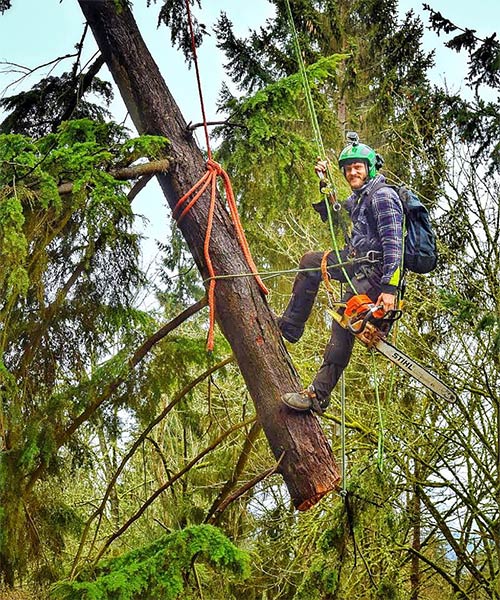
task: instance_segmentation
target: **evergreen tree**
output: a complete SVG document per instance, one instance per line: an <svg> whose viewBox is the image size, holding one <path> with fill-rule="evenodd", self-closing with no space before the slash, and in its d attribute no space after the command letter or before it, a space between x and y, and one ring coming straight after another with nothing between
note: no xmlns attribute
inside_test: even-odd
<svg viewBox="0 0 500 600"><path fill-rule="evenodd" d="M478 36L475 30L457 25L424 3L425 10L429 12L430 27L438 33L452 36L444 45L457 52L467 53L469 69L464 81L473 96L471 100L464 99L462 95L454 92L444 94L444 103L446 107L446 118L452 120L460 134L463 141L474 147L474 157L479 158L486 152L490 156L489 169L499 170L500 166L500 148L497 142L500 133L499 106L500 101L498 97L500 86L500 43L496 38L496 32L483 39ZM482 97L485 90L496 99L487 101Z"/></svg>
<svg viewBox="0 0 500 600"><path fill-rule="evenodd" d="M403 164L411 160L411 123L417 123L421 136L429 130L424 140L428 151L440 140L434 140L436 125L439 121L439 105L428 80L428 71L433 64L433 56L425 54L421 47L423 23L410 12L400 25L398 20L397 3L393 0L354 2L316 2L291 0L290 5L299 45L305 63L309 66L319 59L335 55L342 56L342 60L314 93L314 98L326 147L339 148L343 143L345 130L356 130L366 142L371 144L387 155L388 166L399 176L409 178L412 172L411 165ZM284 0L276 0L276 17L258 32L253 32L248 40L238 40L233 34L232 25L226 16L221 17L217 29L219 44L229 58L228 69L233 79L243 92L253 92L284 76L288 76L299 71L295 56L293 35ZM396 120L401 132L399 142L391 132ZM404 162L391 154L406 150ZM229 104L230 115L236 108ZM231 138L229 129L224 138ZM260 71L253 66L260 65Z"/></svg>
<svg viewBox="0 0 500 600"><path fill-rule="evenodd" d="M2 163L0 170L0 226L2 265L0 280L2 295L0 310L2 330L0 377L2 397L0 491L2 502L0 551L3 579L9 583L28 567L35 570L39 562L56 567L65 529L71 531L78 520L60 496L44 498L45 487L42 481L55 480L67 469L74 469L90 461L86 435L79 436L80 426L92 418L109 383L127 370L128 347L136 347L142 327L150 326L151 320L132 307L136 292L145 282L137 265L138 237L131 229L133 215L124 182L114 178L110 170L134 162L137 157L161 155L166 141L158 139L129 140L124 130L116 125L79 120L63 123L56 133L33 140L14 133L0 136ZM51 547L54 552L49 561L39 540L41 530L60 540ZM131 381L117 390L115 407L119 407L136 386ZM106 425L113 430L115 419L112 411ZM67 454L59 450L64 446L71 450Z"/></svg>
<svg viewBox="0 0 500 600"><path fill-rule="evenodd" d="M428 59L418 52L421 24L409 14L399 31L392 2L336 3L292 2L315 104L328 147L340 148L345 123L385 153L390 171L419 187L436 210L442 260L434 278L409 277L406 312L397 344L452 382L461 396L457 406L444 405L379 360L376 379L369 354L358 346L347 374L346 496L331 495L308 513L293 513L279 477L266 478L272 458L254 420L253 406L237 369L227 366L229 347L219 339L213 365L206 365L204 319L193 323L160 342L156 313L138 311L133 301L146 282L137 264L138 244L126 185L114 175L139 156L162 157L167 146L161 139L129 140L126 132L110 123L81 121L40 125L44 112L33 104L25 121L20 108L16 122L28 127L36 114L31 138L13 134L1 136L0 268L2 348L0 434L0 561L3 581L13 583L15 576L49 582L72 570L72 580L57 586L56 597L114 597L144 597L156 590L196 595L195 584L209 598L373 598L498 598L498 439L499 339L498 186L494 177L482 184L484 138L473 136L465 148L461 117L474 115L472 103L444 126L437 113L453 99L429 89L425 74ZM223 96L233 125L222 128L220 153L231 172L253 244L266 267L293 266L305 248L330 245L328 230L318 231L316 214L301 209L318 195L311 167L316 154L282 1L275 19L247 40L236 40L229 20L222 16L217 29L244 97ZM181 269L178 283L171 277L161 299L168 319L199 295L199 285L177 232L166 251L166 266ZM304 380L314 371L328 323L318 309L293 359ZM236 544L253 551L250 580L230 583L218 572L227 555L234 570L245 569L240 554L221 537L196 528L205 521L218 524ZM322 424L339 456L340 392L336 392ZM182 3L166 2L161 11L163 19L185 19ZM290 281L284 278L274 287L273 307L289 293ZM118 543L139 549L103 564L97 559L118 552ZM216 570L190 561L201 548ZM495 120L478 106L479 131ZM188 537L208 543L186 547ZM138 355L148 358L134 374ZM149 545L165 529L168 535Z"/></svg>

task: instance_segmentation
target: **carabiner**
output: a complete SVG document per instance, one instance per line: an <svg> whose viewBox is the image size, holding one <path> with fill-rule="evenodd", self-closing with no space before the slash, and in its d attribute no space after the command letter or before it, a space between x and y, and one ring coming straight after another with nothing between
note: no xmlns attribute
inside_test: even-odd
<svg viewBox="0 0 500 600"><path fill-rule="evenodd" d="M366 262L374 264L380 262L381 252L374 250L369 250L366 254L364 258L366 259Z"/></svg>

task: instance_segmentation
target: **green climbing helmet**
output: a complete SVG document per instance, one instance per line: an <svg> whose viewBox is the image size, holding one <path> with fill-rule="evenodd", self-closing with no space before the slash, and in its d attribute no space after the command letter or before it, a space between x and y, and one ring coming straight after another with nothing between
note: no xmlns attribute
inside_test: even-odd
<svg viewBox="0 0 500 600"><path fill-rule="evenodd" d="M383 162L382 158L370 147L359 142L358 134L354 132L348 132L347 137L348 143L341 152L338 161L339 166L341 169L348 164L358 161L364 162L366 164L368 173L368 179L375 177L377 170L382 166Z"/></svg>

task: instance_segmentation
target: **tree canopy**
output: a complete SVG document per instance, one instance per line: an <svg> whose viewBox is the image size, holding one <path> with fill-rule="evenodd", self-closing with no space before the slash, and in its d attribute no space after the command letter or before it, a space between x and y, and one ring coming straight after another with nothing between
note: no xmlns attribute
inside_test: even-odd
<svg viewBox="0 0 500 600"><path fill-rule="evenodd" d="M207 272L202 247L207 198L159 244L160 275L142 265L135 200L155 175L171 208L200 174L204 158L171 98L170 112L156 113L164 98L141 105L140 98L163 88L153 62L125 66L105 49L83 68L80 54L90 34L86 28L77 44L73 68L60 75L43 75L31 89L1 98L5 117L0 127L0 596L25 592L39 598L287 598L500 599L500 458L500 220L497 133L500 48L494 34L479 37L472 22L463 25L425 5L430 26L446 38L448 47L468 55L470 99L433 83L428 76L435 57L422 50L423 20L412 12L400 18L395 0L334 1L289 0L311 92L340 201L348 191L334 164L347 130L354 130L384 155L386 176L415 188L429 208L439 239L439 266L431 276L407 275L403 318L392 341L453 386L459 397L455 404L444 403L359 345L345 376L345 397L336 389L329 411L318 421L309 415L299 422L281 412L275 390L313 376L329 331L328 305L340 297L323 290L300 345L285 347L277 335L271 309L278 315L290 294L294 267L305 250L330 248L330 233L309 205L320 198L312 167L317 151L284 0L272 0L275 15L245 37L237 37L230 15L221 13L213 32L203 22L203 2L192 2L195 40L200 52L209 33L225 54L228 82L219 95L225 122L213 132L214 157L231 176L243 225L256 262L271 292L266 302L251 279L235 277L246 270L224 209L216 211L215 261L232 280L217 282L219 328L213 353L205 353ZM310 503L310 510L298 513L286 477L302 477L314 488L319 473L299 473L322 451L331 454L346 472L340 489ZM149 18L170 29L171 42L193 61L185 0L169 0L160 6L148 1ZM112 121L109 102L118 92L141 111L133 115L138 133ZM116 19L127 19L129 3L102 2ZM122 78L110 83L100 71L105 62ZM170 138L161 127L167 115L175 122ZM305 431L301 446L279 447ZM128 37L123 45L138 52L138 41ZM341 243L344 217L334 227ZM11 1L0 1L0 14L11 8ZM139 79L145 64L151 77Z"/></svg>

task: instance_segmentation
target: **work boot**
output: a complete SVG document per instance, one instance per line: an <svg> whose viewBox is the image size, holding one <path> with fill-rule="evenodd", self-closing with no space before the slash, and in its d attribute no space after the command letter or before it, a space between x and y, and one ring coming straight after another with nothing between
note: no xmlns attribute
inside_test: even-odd
<svg viewBox="0 0 500 600"><path fill-rule="evenodd" d="M278 325L282 335L286 340L292 343L295 343L299 341L304 331L304 324L298 324L286 318L282 317L277 319Z"/></svg>
<svg viewBox="0 0 500 600"><path fill-rule="evenodd" d="M282 400L286 405L295 410L301 411L312 410L319 414L323 414L329 406L329 397L323 400L319 400L316 395L315 388L311 385L306 389L299 392L295 392L287 393L282 396Z"/></svg>

